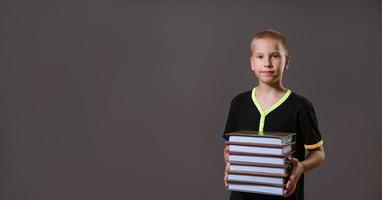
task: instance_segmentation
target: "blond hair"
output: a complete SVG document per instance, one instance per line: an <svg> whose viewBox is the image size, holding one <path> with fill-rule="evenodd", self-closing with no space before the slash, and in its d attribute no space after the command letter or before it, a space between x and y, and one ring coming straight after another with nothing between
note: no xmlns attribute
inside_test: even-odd
<svg viewBox="0 0 382 200"><path fill-rule="evenodd" d="M253 44L255 40L265 38L269 38L273 39L278 40L280 41L285 51L286 55L288 55L288 43L287 39L284 35L279 32L272 29L266 29L264 30L259 32L255 34L252 38L250 46L251 51L253 54Z"/></svg>

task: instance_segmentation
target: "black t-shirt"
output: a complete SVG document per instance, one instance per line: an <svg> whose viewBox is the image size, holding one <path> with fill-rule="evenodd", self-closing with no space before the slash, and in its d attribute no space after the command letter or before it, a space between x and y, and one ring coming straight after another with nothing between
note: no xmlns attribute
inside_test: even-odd
<svg viewBox="0 0 382 200"><path fill-rule="evenodd" d="M252 130L259 131L260 128L264 131L291 132L296 133L296 148L293 157L297 158L300 162L305 159L305 149L316 149L322 145L323 141L318 127L318 123L312 103L306 98L288 90L284 97L277 102L271 109L262 110L255 96L256 87L250 91L244 92L234 97L231 103L228 117L223 135L223 139L227 141L229 138L224 134L241 130ZM303 200L304 198L303 188L304 184L304 176L302 175L297 183L295 191L292 195L287 198L280 196L269 195L231 191L231 199L275 200L284 199Z"/></svg>

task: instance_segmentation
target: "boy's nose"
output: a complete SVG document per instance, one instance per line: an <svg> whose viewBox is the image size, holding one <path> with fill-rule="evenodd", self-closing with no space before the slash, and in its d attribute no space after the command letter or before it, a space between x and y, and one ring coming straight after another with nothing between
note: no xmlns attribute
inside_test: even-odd
<svg viewBox="0 0 382 200"><path fill-rule="evenodd" d="M268 68L272 67L271 63L269 59L265 59L264 67Z"/></svg>

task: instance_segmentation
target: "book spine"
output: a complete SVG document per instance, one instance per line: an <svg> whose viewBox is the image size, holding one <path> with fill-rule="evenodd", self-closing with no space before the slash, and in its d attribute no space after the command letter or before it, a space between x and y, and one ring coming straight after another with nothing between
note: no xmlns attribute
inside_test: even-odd
<svg viewBox="0 0 382 200"><path fill-rule="evenodd" d="M241 152L229 151L229 154L232 155L241 155L252 156L269 157L281 158L285 158L294 153L294 151L289 152L285 154L279 155L272 154L258 153Z"/></svg>

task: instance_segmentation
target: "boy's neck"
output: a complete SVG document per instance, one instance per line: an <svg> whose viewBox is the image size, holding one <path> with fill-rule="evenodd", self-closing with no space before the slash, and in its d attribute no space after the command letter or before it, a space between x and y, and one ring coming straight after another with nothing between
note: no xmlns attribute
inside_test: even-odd
<svg viewBox="0 0 382 200"><path fill-rule="evenodd" d="M260 82L259 81L259 85L256 87L256 91L259 91L259 93L277 93L283 93L287 91L287 89L283 86L284 85L280 82L273 84L268 84Z"/></svg>

